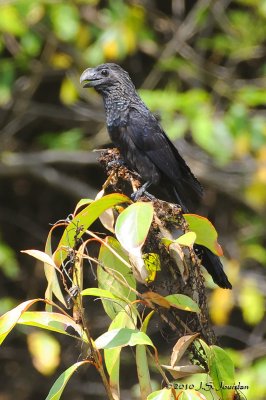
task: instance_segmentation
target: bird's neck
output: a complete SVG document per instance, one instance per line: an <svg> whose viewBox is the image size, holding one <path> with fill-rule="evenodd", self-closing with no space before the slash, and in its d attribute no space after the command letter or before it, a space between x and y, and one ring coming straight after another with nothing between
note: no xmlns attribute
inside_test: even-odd
<svg viewBox="0 0 266 400"><path fill-rule="evenodd" d="M103 98L106 115L107 123L108 126L120 126L126 124L127 120L128 110L129 112L130 105L134 103L135 99L138 95L134 90L132 93L128 93L128 90L125 94L121 88L117 88L117 90L108 91L103 94Z"/></svg>

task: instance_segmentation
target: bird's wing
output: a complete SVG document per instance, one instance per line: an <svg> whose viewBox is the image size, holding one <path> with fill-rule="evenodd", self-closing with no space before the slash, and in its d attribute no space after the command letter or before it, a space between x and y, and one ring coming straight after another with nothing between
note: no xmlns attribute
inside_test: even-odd
<svg viewBox="0 0 266 400"><path fill-rule="evenodd" d="M129 115L129 122L126 128L128 136L129 135L137 148L141 150L172 183L174 187L176 187L178 191L192 191L199 198L202 194L202 188L200 184L189 168L184 160L180 155L178 151L163 131L155 117L151 114L147 114L143 115L137 112L131 112Z"/></svg>

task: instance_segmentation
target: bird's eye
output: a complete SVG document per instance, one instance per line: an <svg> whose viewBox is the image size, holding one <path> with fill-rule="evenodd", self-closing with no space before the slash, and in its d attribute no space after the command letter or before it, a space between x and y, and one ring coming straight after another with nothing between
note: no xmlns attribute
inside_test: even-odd
<svg viewBox="0 0 266 400"><path fill-rule="evenodd" d="M108 76L109 75L109 71L107 69L103 69L101 72L102 75L104 76Z"/></svg>

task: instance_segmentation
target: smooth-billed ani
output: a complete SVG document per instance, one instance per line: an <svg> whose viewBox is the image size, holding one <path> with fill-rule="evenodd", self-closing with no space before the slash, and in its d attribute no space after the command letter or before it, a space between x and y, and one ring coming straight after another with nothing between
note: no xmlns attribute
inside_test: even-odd
<svg viewBox="0 0 266 400"><path fill-rule="evenodd" d="M139 174L144 183L138 194L143 192L151 185L159 189L164 200L178 203L184 212L188 212L189 207L198 202L202 194L202 187L173 144L168 138L157 120L140 98L127 72L118 65L112 63L109 63L86 69L82 74L80 80L84 87L92 87L102 95L105 107L107 128L112 141L119 149L128 167ZM207 248L196 244L194 249L216 284L223 288L228 288L232 287L223 269L220 259Z"/></svg>

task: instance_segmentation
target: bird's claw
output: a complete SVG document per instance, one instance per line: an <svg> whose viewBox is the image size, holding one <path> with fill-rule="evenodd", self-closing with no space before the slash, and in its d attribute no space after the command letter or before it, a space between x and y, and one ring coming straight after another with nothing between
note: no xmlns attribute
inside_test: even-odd
<svg viewBox="0 0 266 400"><path fill-rule="evenodd" d="M151 200L154 200L155 198L155 196L154 196L141 187L141 188L137 190L138 191L132 193L130 197L132 200L132 201L136 202L142 195L144 195Z"/></svg>

